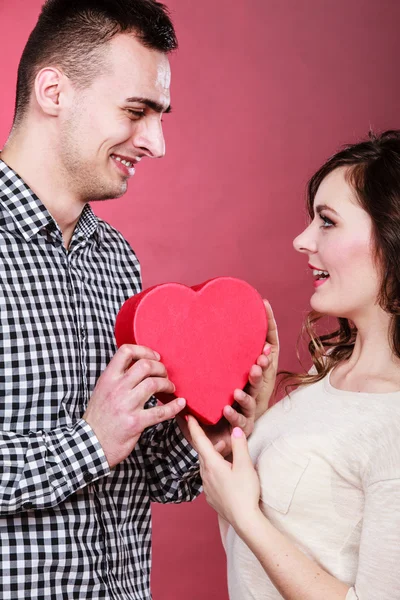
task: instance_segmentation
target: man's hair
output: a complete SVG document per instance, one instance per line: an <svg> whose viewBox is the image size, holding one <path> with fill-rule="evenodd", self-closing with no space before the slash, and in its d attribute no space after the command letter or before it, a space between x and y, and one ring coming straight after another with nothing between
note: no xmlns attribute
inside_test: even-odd
<svg viewBox="0 0 400 600"><path fill-rule="evenodd" d="M134 33L139 41L146 47L167 53L177 48L177 38L167 8L155 0L47 0L43 6L38 21L27 42L20 61L18 72L14 126L18 125L25 115L36 75L44 66L59 66L65 73L79 88L84 89L92 82L102 65L101 51L105 44L119 33Z"/></svg>

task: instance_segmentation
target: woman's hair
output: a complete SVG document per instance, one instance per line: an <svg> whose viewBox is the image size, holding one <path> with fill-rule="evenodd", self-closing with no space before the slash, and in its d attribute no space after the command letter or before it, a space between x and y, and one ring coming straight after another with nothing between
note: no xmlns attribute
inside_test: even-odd
<svg viewBox="0 0 400 600"><path fill-rule="evenodd" d="M389 336L389 340L393 353L400 358L400 170L400 130L388 130L380 135L370 134L368 140L352 145L348 145L328 159L309 181L307 188L307 208L310 218L314 218L314 200L321 182L335 169L346 167L346 179L353 189L361 206L371 218L375 262L381 274L381 282L378 297L379 306L392 316ZM355 325L346 318L338 318L336 328L330 333L318 334L318 322L325 316L315 311L311 311L305 320L300 339L306 339L314 367L309 374L296 374L285 371L280 372L283 377L279 386L284 385L286 389L300 385L314 383L324 378L331 369L340 362L349 358L353 352L357 331Z"/></svg>
<svg viewBox="0 0 400 600"><path fill-rule="evenodd" d="M177 41L174 29L167 10L164 5L154 0L47 0L43 6L38 21L27 42L20 61L18 72L14 127L22 121L28 106L35 78L40 69L46 66L60 66L79 88L86 88L105 65L101 51L106 43L119 33L134 33L142 44L146 47L167 53L177 48Z"/></svg>

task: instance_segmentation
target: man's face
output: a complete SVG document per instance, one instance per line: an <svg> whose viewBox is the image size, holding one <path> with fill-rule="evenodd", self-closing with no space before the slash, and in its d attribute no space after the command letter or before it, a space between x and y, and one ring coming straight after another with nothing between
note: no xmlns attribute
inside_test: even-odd
<svg viewBox="0 0 400 600"><path fill-rule="evenodd" d="M162 128L162 113L170 107L170 68L167 56L163 53L144 47L133 35L121 34L112 39L105 49L106 65L89 87L81 91L74 89L71 103L66 108L59 121L59 141L58 154L63 177L70 189L82 202L120 197L126 192L129 178L133 176L136 164L144 157L162 157L165 153L165 145Z"/></svg>

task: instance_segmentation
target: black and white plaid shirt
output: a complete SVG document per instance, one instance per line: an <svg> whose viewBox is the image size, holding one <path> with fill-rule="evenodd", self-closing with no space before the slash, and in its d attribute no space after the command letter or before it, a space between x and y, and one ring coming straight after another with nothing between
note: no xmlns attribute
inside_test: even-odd
<svg viewBox="0 0 400 600"><path fill-rule="evenodd" d="M141 289L139 264L129 245L118 232L94 215L89 205L84 208L68 251L64 248L61 232L46 208L15 172L0 160L0 539L0 600L41 599L78 599L141 600L150 598L149 575L151 556L150 502L179 502L192 500L200 490L197 457L173 421L146 430L131 456L111 471L96 437L82 417L97 379L115 352L114 325L117 312L126 299Z"/></svg>

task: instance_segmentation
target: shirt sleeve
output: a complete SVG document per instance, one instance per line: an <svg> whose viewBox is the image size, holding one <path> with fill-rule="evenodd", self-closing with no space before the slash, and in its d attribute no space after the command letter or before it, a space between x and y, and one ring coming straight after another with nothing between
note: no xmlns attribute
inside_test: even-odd
<svg viewBox="0 0 400 600"><path fill-rule="evenodd" d="M202 492L198 455L184 436L176 420L172 419L149 428L144 431L140 439L140 447L145 466L146 475L151 501L162 503L178 503L192 501ZM156 401L150 401L147 406L154 406Z"/></svg>
<svg viewBox="0 0 400 600"><path fill-rule="evenodd" d="M355 585L348 592L345 600L398 600L400 591L398 572L400 561L400 478L371 483L366 490L363 522L359 554L359 563Z"/></svg>
<svg viewBox="0 0 400 600"><path fill-rule="evenodd" d="M4 431L0 432L0 515L4 516L32 509L45 509L61 503L69 496L81 488L110 472L109 466L99 442L90 426L84 420L80 420L72 427L64 427L49 431L41 431L31 432L25 435Z"/></svg>

